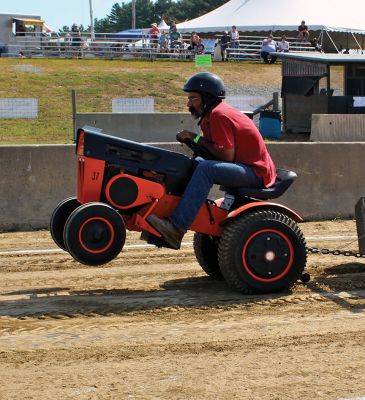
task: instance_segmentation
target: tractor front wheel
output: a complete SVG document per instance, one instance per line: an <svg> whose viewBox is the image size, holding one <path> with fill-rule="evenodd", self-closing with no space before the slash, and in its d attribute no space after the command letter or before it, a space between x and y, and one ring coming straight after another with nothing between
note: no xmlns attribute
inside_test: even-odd
<svg viewBox="0 0 365 400"><path fill-rule="evenodd" d="M219 238L212 237L206 234L199 233L195 233L193 242L194 250L197 260L204 271L212 278L216 280L222 280L224 279L220 270L218 259L218 248Z"/></svg>
<svg viewBox="0 0 365 400"><path fill-rule="evenodd" d="M221 271L229 286L244 293L269 293L288 289L301 277L306 263L306 245L304 237L296 223L286 215L274 210L263 210L240 216L227 225L220 240L218 251L218 258Z"/></svg>
<svg viewBox="0 0 365 400"><path fill-rule="evenodd" d="M117 211L108 205L101 203L88 203L79 207L71 214L66 223L64 231L64 242L69 253L79 262L88 265L95 266L104 264L114 259L123 248L126 236L126 229L123 219Z"/></svg>
<svg viewBox="0 0 365 400"><path fill-rule="evenodd" d="M59 203L53 212L50 221L50 227L49 227L51 235L54 241L61 249L66 250L66 248L63 237L64 228L67 220L70 215L76 208L81 205L75 197L66 198L66 199Z"/></svg>

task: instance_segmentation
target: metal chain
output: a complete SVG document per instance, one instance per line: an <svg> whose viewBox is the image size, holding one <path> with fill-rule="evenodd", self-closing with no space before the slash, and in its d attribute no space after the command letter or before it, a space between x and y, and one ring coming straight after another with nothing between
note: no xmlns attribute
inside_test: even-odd
<svg viewBox="0 0 365 400"><path fill-rule="evenodd" d="M352 241L343 246L341 249L321 249L314 247L306 247L307 254L308 253L320 254L329 255L337 255L353 257L360 258L365 258L365 254L353 251L343 250L345 248L349 246L353 243L365 237L365 233L359 237L359 238Z"/></svg>
<svg viewBox="0 0 365 400"><path fill-rule="evenodd" d="M353 257L360 258L365 258L365 254L353 251L334 249L321 249L314 247L306 247L307 254L308 253L320 254L327 255L337 255Z"/></svg>

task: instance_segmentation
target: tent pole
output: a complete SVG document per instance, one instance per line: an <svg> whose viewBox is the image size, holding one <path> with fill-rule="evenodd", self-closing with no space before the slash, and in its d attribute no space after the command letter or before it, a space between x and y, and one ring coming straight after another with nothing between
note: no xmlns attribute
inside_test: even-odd
<svg viewBox="0 0 365 400"><path fill-rule="evenodd" d="M136 0L132 0L132 29L136 29Z"/></svg>
<svg viewBox="0 0 365 400"><path fill-rule="evenodd" d="M338 54L339 52L339 51L337 47L329 34L327 30L325 30L326 33L328 37L332 43L335 48L337 52Z"/></svg>
<svg viewBox="0 0 365 400"><path fill-rule="evenodd" d="M353 38L358 46L360 50L363 50L360 44L356 38L353 32L351 32Z"/></svg>
<svg viewBox="0 0 365 400"><path fill-rule="evenodd" d="M92 0L89 0L90 18L90 25L91 37L91 41L94 41L95 39L94 23L93 12Z"/></svg>

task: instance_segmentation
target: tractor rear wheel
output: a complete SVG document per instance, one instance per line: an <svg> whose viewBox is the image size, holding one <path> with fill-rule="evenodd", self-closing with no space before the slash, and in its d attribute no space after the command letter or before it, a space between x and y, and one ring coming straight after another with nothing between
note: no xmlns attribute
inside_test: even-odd
<svg viewBox="0 0 365 400"><path fill-rule="evenodd" d="M206 234L199 233L195 233L193 241L194 250L197 260L204 271L212 278L216 280L222 280L224 279L219 267L218 258L218 245L219 239Z"/></svg>
<svg viewBox="0 0 365 400"><path fill-rule="evenodd" d="M70 215L76 208L81 206L76 197L71 197L66 199L59 203L53 212L50 221L50 225L49 227L51 235L54 241L60 249L66 250L66 248L63 237L64 228L67 220Z"/></svg>
<svg viewBox="0 0 365 400"><path fill-rule="evenodd" d="M219 242L218 255L220 269L229 286L244 293L269 293L288 289L301 277L306 263L306 245L304 237L296 223L286 215L274 210L262 210L240 216L227 225Z"/></svg>
<svg viewBox="0 0 365 400"><path fill-rule="evenodd" d="M95 266L104 264L114 259L123 248L126 236L126 229L123 219L117 211L108 205L101 203L88 203L79 207L71 214L66 223L64 231L64 242L69 253L79 262L88 265Z"/></svg>

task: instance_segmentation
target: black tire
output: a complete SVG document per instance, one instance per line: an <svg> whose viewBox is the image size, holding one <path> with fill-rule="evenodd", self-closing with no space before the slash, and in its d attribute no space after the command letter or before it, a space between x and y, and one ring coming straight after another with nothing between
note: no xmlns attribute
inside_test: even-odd
<svg viewBox="0 0 365 400"><path fill-rule="evenodd" d="M88 203L75 209L68 219L65 226L64 233L64 240L67 250L73 258L83 264L95 266L104 264L114 259L120 252L123 248L126 236L126 229L123 219L117 211L108 205L101 203Z"/></svg>
<svg viewBox="0 0 365 400"><path fill-rule="evenodd" d="M224 278L221 272L218 261L218 245L219 239L208 235L199 233L195 233L193 241L194 250L197 260L204 271L212 278L216 280L223 280Z"/></svg>
<svg viewBox="0 0 365 400"><path fill-rule="evenodd" d="M297 224L285 214L272 210L263 210L240 216L227 225L219 242L218 258L221 271L229 286L243 293L270 293L289 289L302 275L306 262L306 245L304 237Z"/></svg>
<svg viewBox="0 0 365 400"><path fill-rule="evenodd" d="M76 208L81 206L76 197L67 198L58 204L52 214L49 227L52 238L58 247L62 249L66 250L66 248L63 237L64 228L67 220L71 214Z"/></svg>

